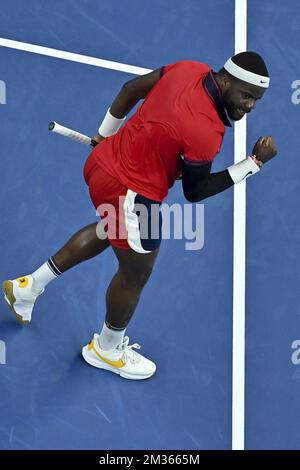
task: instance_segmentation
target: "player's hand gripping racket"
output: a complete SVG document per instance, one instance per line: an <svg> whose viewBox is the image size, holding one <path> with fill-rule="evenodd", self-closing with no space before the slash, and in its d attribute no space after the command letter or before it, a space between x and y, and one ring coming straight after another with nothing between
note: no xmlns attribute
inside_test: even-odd
<svg viewBox="0 0 300 470"><path fill-rule="evenodd" d="M48 129L53 132L57 133L61 135L69 138L78 142L95 147L99 143L95 140L94 140L87 136L78 132L63 126L54 121L53 121L49 123Z"/></svg>

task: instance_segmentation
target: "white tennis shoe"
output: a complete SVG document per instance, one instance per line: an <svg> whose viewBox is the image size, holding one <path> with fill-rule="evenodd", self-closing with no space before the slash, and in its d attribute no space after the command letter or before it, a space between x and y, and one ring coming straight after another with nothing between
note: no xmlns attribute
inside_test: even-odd
<svg viewBox="0 0 300 470"><path fill-rule="evenodd" d="M98 339L99 335L95 334L91 342L82 348L82 355L86 362L95 367L108 370L117 374L126 379L139 380L150 378L156 372L156 365L151 361L132 349L140 349L140 345L137 344L129 345L129 339L126 335L122 342L115 348L111 350L104 350L100 348Z"/></svg>
<svg viewBox="0 0 300 470"><path fill-rule="evenodd" d="M32 289L34 281L32 275L28 275L12 280L7 280L3 282L4 297L7 303L15 317L20 323L24 325L29 323L31 320L32 311L37 297L43 293L44 289L39 293L37 295Z"/></svg>

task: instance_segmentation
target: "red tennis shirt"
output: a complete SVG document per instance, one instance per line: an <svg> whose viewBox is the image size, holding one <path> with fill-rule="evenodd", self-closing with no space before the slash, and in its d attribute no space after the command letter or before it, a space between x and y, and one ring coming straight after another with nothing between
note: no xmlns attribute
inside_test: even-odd
<svg viewBox="0 0 300 470"><path fill-rule="evenodd" d="M212 69L206 64L193 61L181 61L164 67L162 76L132 117L127 121L115 135L107 138L93 150L98 165L128 188L148 198L161 202L167 196L169 188L172 187L177 177L181 174L182 158L195 163L210 163L220 150L225 132L225 125L230 126L224 107L219 87L213 77Z"/></svg>

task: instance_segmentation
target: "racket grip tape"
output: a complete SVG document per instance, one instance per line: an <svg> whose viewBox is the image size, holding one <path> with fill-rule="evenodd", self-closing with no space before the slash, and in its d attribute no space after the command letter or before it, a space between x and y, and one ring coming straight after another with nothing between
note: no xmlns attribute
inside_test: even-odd
<svg viewBox="0 0 300 470"><path fill-rule="evenodd" d="M95 147L95 146L99 143L87 136L71 129L65 127L61 125L54 121L50 122L48 127L49 131L55 132L61 135L69 138L78 142Z"/></svg>

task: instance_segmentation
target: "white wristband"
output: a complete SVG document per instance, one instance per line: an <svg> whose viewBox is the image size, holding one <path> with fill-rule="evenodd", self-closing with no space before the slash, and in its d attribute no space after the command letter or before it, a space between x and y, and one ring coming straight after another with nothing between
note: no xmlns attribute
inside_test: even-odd
<svg viewBox="0 0 300 470"><path fill-rule="evenodd" d="M234 183L238 183L240 182L247 177L260 171L260 168L255 162L251 156L248 156L247 158L243 160L238 163L231 166L227 169L230 175L230 176Z"/></svg>
<svg viewBox="0 0 300 470"><path fill-rule="evenodd" d="M98 131L99 134L104 137L108 137L117 133L122 124L126 119L126 115L123 119L115 118L110 112L110 108L109 108L102 123L99 128Z"/></svg>

